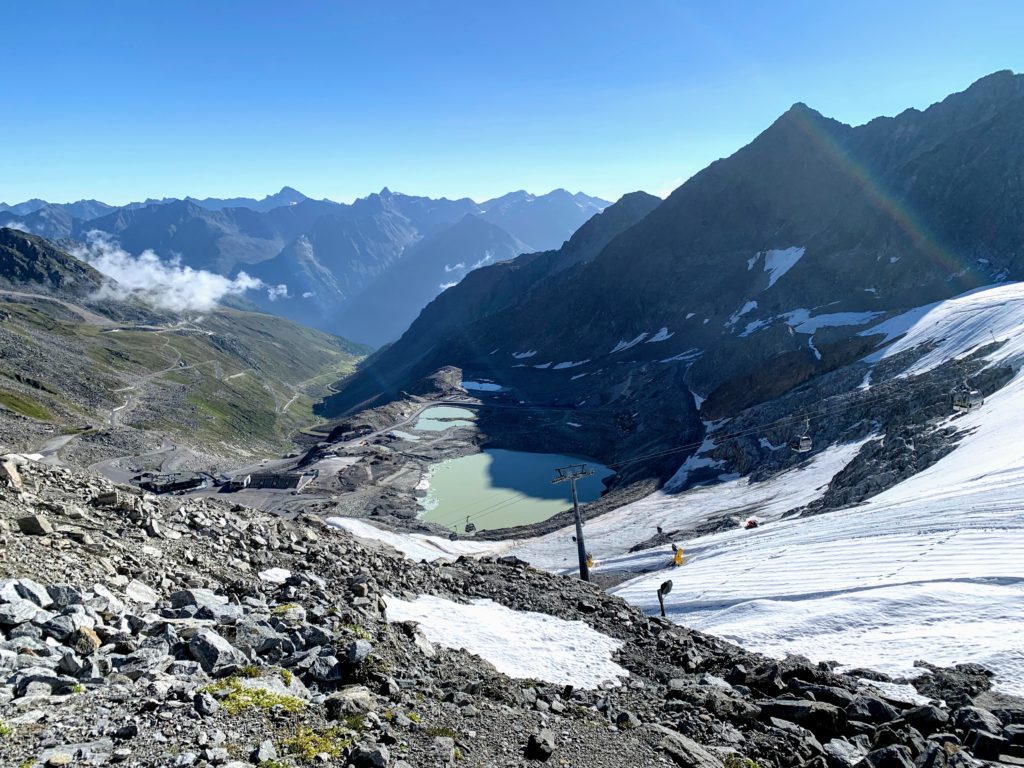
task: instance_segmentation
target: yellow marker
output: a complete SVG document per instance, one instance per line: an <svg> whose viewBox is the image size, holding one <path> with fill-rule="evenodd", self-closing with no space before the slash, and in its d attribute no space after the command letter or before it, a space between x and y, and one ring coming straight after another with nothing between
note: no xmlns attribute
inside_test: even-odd
<svg viewBox="0 0 1024 768"><path fill-rule="evenodd" d="M673 562L674 566L678 567L684 564L684 552L682 548L679 548L675 550Z"/></svg>
<svg viewBox="0 0 1024 768"><path fill-rule="evenodd" d="M588 553L587 556L587 564L588 568L592 568L594 565L594 559L592 554Z"/></svg>

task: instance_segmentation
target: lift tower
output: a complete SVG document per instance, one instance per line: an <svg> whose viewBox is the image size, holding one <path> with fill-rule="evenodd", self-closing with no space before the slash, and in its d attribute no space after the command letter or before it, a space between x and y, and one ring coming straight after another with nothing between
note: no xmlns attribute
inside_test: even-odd
<svg viewBox="0 0 1024 768"><path fill-rule="evenodd" d="M579 562L580 578L584 581L590 581L590 576L588 562L588 557L584 541L581 515L580 511L576 486L576 481L581 478L595 475L594 471L588 469L586 464L578 464L556 469L556 477L550 482L555 483L570 482L572 494L576 531L576 538Z"/></svg>

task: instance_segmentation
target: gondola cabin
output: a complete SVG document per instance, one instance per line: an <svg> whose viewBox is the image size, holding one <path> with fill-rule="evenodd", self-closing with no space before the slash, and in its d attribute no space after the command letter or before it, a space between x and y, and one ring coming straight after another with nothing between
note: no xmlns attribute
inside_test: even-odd
<svg viewBox="0 0 1024 768"><path fill-rule="evenodd" d="M790 444L792 450L797 453L807 453L811 451L813 446L812 440L810 436L805 434L805 435L793 439Z"/></svg>
<svg viewBox="0 0 1024 768"><path fill-rule="evenodd" d="M954 411L968 411L983 404L984 400L983 394L978 390L965 390L955 392L952 399L952 403Z"/></svg>

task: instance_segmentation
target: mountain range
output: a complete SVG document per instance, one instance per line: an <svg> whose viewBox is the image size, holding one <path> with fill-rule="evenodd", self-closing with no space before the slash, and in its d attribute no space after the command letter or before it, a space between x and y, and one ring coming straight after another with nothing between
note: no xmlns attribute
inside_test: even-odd
<svg viewBox="0 0 1024 768"><path fill-rule="evenodd" d="M180 265L233 278L243 271L271 286L286 286L253 300L261 309L376 346L397 339L426 303L475 267L528 252L557 248L584 222L607 205L604 200L559 189L540 196L520 190L479 204L468 198L453 200L402 195L386 189L348 204L310 198L286 186L279 192L259 200L251 198L159 199L117 207L91 200L55 205L38 199L0 207L0 224L69 244L86 242L98 232L134 256L148 250Z"/></svg>
<svg viewBox="0 0 1024 768"><path fill-rule="evenodd" d="M624 424L613 444L647 446L700 442L704 421L733 417L754 406L787 395L864 356L875 344L864 328L895 313L957 295L982 285L1024 277L1022 174L1024 170L1024 77L1000 71L922 111L911 109L855 127L827 118L804 104L796 104L745 147L696 174L662 202L643 197L625 197L586 225L558 251L520 259L473 273L428 305L400 341L375 356L322 405L322 413L333 416L392 399L441 366L457 366L467 379L496 381L520 401L572 407L575 411L610 414ZM586 237L590 246L581 258L579 241Z"/></svg>

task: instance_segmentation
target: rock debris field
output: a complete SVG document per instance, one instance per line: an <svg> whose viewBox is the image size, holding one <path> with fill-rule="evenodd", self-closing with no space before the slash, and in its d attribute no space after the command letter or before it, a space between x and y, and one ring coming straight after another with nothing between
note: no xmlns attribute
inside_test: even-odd
<svg viewBox="0 0 1024 768"><path fill-rule="evenodd" d="M945 670L922 663L914 680L897 680L864 669L837 674L837 665L790 657L778 662L641 612L585 583L545 573L514 557L415 562L382 543L364 542L313 517L283 519L216 499L155 498L59 467L44 466L10 453L0 459L0 766L349 766L363 768L450 766L679 766L709 768L974 766L985 760L1024 761L1024 702L990 691L990 673L974 664Z"/></svg>

